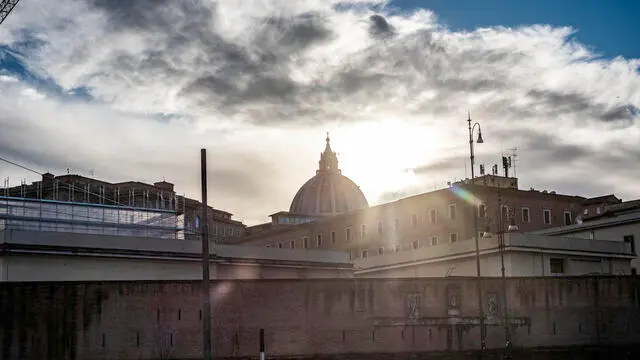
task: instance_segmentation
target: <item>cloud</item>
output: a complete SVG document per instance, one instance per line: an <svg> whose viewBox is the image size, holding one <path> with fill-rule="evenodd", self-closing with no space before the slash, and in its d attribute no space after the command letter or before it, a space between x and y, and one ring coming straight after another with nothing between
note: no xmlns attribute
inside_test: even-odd
<svg viewBox="0 0 640 360"><path fill-rule="evenodd" d="M635 190L636 170L620 171L614 167L633 169L638 154L640 91L639 59L605 59L571 37L576 29L538 25L509 28L495 27L464 31L447 29L430 10L396 11L382 2L352 2L323 0L243 2L225 1L113 1L31 0L17 7L0 29L0 59L11 59L0 64L1 118L0 152L42 167L93 169L116 181L135 177L149 182L164 176L197 197L197 152L204 145L216 154L211 177L220 191L213 193L222 206L252 222L285 207L306 177L312 176L325 129L344 131L343 144L367 143L361 160L377 150L374 143L347 129L392 119L412 124L414 132L424 134L411 151L402 146L390 146L384 151L394 153L374 166L415 168L415 175L429 183L425 188L391 190L391 199L411 191L432 190L432 184L463 177L468 149L465 121L467 110L481 123L486 143L476 148L478 164L498 163L501 152L513 147L520 147L518 171L522 184L555 184L570 192L620 192L631 197ZM376 181L369 172L345 169L364 188L375 189ZM353 167L366 161L349 161ZM26 151L24 144L38 144Z"/></svg>

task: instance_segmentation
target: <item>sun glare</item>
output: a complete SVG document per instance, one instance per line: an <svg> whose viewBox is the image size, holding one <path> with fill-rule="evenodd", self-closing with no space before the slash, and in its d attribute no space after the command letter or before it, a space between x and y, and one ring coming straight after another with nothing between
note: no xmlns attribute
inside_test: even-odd
<svg viewBox="0 0 640 360"><path fill-rule="evenodd" d="M399 192L420 185L420 179L414 174L413 169L431 160L442 144L437 140L441 137L433 133L429 134L424 127L396 120L394 121L376 122L354 125L341 131L336 137L334 150L339 153L340 165L344 174L356 182L365 194L370 203L376 203L380 197L386 193Z"/></svg>

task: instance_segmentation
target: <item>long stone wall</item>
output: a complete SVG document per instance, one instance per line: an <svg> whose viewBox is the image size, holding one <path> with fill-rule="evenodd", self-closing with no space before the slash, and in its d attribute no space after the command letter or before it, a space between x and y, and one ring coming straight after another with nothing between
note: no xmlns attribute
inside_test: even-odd
<svg viewBox="0 0 640 360"><path fill-rule="evenodd" d="M217 357L257 356L259 328L264 328L268 356L276 356L461 351L479 348L480 328L478 324L477 280L464 278L422 279L253 280L212 282L213 349ZM104 283L5 283L0 286L0 334L2 359L36 358L57 359L132 359L197 358L201 356L201 295L199 282L108 282ZM515 347L628 344L640 343L640 279L635 277L577 277L573 278L508 278L505 283L500 279L484 279L482 284L488 348L496 348L504 346L505 335L502 288L506 288L507 314L511 339Z"/></svg>

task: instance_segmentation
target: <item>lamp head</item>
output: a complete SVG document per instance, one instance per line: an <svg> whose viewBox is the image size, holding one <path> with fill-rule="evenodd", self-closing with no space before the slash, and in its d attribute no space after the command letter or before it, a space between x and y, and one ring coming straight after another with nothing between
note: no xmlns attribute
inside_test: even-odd
<svg viewBox="0 0 640 360"><path fill-rule="evenodd" d="M478 133L478 137L476 141L476 143L481 144L484 142L482 136L481 130L479 129Z"/></svg>

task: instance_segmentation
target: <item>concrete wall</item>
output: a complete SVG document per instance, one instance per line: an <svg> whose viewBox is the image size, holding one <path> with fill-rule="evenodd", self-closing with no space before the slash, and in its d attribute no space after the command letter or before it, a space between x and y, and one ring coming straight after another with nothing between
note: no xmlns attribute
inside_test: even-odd
<svg viewBox="0 0 640 360"><path fill-rule="evenodd" d="M257 356L258 329L265 328L267 355L272 356L359 353L393 353L475 349L479 343L479 328L477 324L477 283L476 279L450 278L440 279L278 280L212 282L213 349L216 357ZM201 302L199 282L122 282L117 283L17 283L0 285L0 340L2 344L2 359L32 358L53 359L127 359L196 358L201 355ZM499 325L503 315L502 290L506 289L508 317L513 324L511 331L513 344L520 347L632 343L640 341L640 279L635 277L528 278L483 279L484 308L487 318L487 344L490 349L504 345L503 327Z"/></svg>

